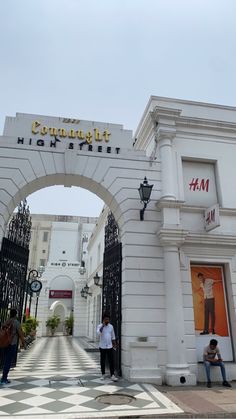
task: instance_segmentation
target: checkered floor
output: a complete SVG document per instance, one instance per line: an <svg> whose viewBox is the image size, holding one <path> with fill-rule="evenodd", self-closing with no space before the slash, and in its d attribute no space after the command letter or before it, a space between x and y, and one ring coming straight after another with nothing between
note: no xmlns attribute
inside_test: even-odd
<svg viewBox="0 0 236 419"><path fill-rule="evenodd" d="M121 379L115 383L108 378L104 381L100 381L99 354L91 352L87 353L82 347L77 339L62 336L50 338L39 338L29 350L23 352L20 356L15 370L10 371L9 378L12 384L0 386L0 418L18 417L23 418L65 418L104 418L114 416L129 416L178 413L182 412L177 406L151 385L147 384L133 384ZM117 406L104 404L98 401L96 397L109 394L123 394L133 396L133 400L130 404Z"/></svg>

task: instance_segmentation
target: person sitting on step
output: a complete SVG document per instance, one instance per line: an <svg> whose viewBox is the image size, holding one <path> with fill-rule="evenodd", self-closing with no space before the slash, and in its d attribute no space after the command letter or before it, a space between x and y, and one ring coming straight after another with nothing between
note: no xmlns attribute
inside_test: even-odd
<svg viewBox="0 0 236 419"><path fill-rule="evenodd" d="M209 343L209 345L204 348L203 357L204 364L207 378L207 387L211 389L211 385L210 370L211 366L219 366L221 370L222 379L223 379L222 385L226 387L231 387L231 384L227 381L225 368L220 352L218 345L218 341L215 339L211 339Z"/></svg>

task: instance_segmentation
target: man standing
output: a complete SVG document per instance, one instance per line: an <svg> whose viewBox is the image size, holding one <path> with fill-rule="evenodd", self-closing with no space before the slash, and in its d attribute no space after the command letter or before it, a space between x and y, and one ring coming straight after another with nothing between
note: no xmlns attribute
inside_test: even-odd
<svg viewBox="0 0 236 419"><path fill-rule="evenodd" d="M113 349L116 349L116 345L114 329L112 325L110 323L110 319L109 315L105 314L104 314L103 318L103 322L97 326L97 333L100 337L99 345L100 355L100 359L102 376L101 379L104 380L105 378L105 366L106 358L107 356L108 360L110 371L112 381L117 381L117 379L114 374L114 366L113 353Z"/></svg>
<svg viewBox="0 0 236 419"><path fill-rule="evenodd" d="M213 289L214 282L222 282L220 281L214 281L213 279L209 278L205 278L204 274L202 273L198 273L198 277L200 281L200 285L203 290L204 296L204 328L203 332L199 333L202 335L209 334L209 321L211 316L211 324L212 334L215 334L215 300L214 296Z"/></svg>
<svg viewBox="0 0 236 419"><path fill-rule="evenodd" d="M12 336L10 345L8 345L5 349L5 356L3 368L2 377L0 383L1 384L8 384L11 382L8 378L8 374L10 370L11 364L16 354L18 341L19 337L24 347L25 345L24 336L21 327L20 322L16 319L17 313L18 312L14 309L10 309L10 319L4 324L7 325L12 324Z"/></svg>
<svg viewBox="0 0 236 419"><path fill-rule="evenodd" d="M214 339L211 339L209 344L208 346L204 348L203 358L207 379L207 388L211 388L210 367L213 366L220 366L221 370L222 379L223 379L222 385L226 387L231 387L230 382L229 384L226 378L226 376L225 367L222 359L220 353L218 346L218 341ZM216 357L217 354L217 359Z"/></svg>

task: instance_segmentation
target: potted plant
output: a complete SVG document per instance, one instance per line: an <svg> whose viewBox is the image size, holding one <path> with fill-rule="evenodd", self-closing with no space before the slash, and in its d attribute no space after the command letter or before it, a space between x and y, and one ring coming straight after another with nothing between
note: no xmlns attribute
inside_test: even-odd
<svg viewBox="0 0 236 419"><path fill-rule="evenodd" d="M55 331L58 326L60 322L60 317L56 315L52 315L54 316L49 317L47 321L46 322L46 327L50 329L51 335L52 336L54 336Z"/></svg>
<svg viewBox="0 0 236 419"><path fill-rule="evenodd" d="M36 330L39 323L37 319L33 317L30 316L25 319L25 320L22 324L22 329L26 337L27 336L33 336L33 338L36 334Z"/></svg>
<svg viewBox="0 0 236 419"><path fill-rule="evenodd" d="M64 322L65 326L66 334L68 335L72 335L73 331L73 326L74 320L72 312L69 317L66 318Z"/></svg>
<svg viewBox="0 0 236 419"><path fill-rule="evenodd" d="M35 338L36 334L36 330L39 323L39 321L35 318L30 316L26 318L22 324L22 328L25 338L25 342L27 346L33 342Z"/></svg>

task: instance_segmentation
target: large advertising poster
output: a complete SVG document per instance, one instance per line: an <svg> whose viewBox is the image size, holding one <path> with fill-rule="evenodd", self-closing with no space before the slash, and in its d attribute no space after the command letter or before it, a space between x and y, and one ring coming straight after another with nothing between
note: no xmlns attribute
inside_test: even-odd
<svg viewBox="0 0 236 419"><path fill-rule="evenodd" d="M229 361L233 360L232 348L230 334L227 310L227 304L225 291L223 270L222 266L202 265L191 265L191 275L193 302L195 331L197 344L197 352L198 360L202 361L203 348L209 343L210 339L216 339L219 344L222 356L225 361Z"/></svg>

